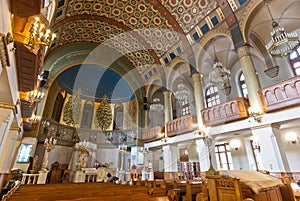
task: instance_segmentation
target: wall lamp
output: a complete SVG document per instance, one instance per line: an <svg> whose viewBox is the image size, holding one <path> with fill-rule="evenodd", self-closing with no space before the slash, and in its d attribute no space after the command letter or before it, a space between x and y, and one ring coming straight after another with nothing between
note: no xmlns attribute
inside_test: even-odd
<svg viewBox="0 0 300 201"><path fill-rule="evenodd" d="M241 144L240 140L234 139L236 140L232 140L230 143L231 147L235 149L236 150L238 150L240 148Z"/></svg>
<svg viewBox="0 0 300 201"><path fill-rule="evenodd" d="M287 133L285 136L286 140L290 143L295 144L298 142L298 137L296 133Z"/></svg>
<svg viewBox="0 0 300 201"><path fill-rule="evenodd" d="M261 123L263 115L262 114L259 110L252 107L249 107L248 110L249 117L253 117L253 118L257 123Z"/></svg>

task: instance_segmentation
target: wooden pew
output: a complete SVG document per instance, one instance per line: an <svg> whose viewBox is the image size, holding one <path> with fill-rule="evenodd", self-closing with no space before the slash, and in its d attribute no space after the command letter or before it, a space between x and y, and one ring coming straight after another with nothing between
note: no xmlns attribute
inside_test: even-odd
<svg viewBox="0 0 300 201"><path fill-rule="evenodd" d="M188 181L187 181L186 185L186 189L185 196L183 196L183 201L190 201L195 200L197 194L202 192L202 182L196 181L198 182Z"/></svg>
<svg viewBox="0 0 300 201"><path fill-rule="evenodd" d="M58 200L62 198L70 199L70 200L79 198L90 197L100 197L103 199L105 199L101 197L104 197L121 196L119 197L115 197L116 200L127 200L129 199L134 200L137 195L147 197L151 197L147 192L147 187L118 185L114 184L94 183L97 185L80 184L82 185L75 184L63 185L65 184L55 185L31 185L31 188L26 185L23 185L12 195L10 200L15 201L24 201L41 200L45 201L49 200ZM107 197L106 200L110 200Z"/></svg>

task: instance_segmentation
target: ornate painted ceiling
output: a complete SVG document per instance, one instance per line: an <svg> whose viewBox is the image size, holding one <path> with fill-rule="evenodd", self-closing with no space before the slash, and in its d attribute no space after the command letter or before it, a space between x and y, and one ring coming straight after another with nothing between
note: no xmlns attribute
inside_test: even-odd
<svg viewBox="0 0 300 201"><path fill-rule="evenodd" d="M188 43L185 35L209 12L216 7L216 2L211 0L202 0L198 1L184 0L108 0L57 0L56 7L52 24L53 30L58 36L54 42L51 51L64 45L76 42L85 42L96 43L100 45L105 45L117 50L118 52L127 57L130 62L138 69L139 73L145 72L148 68L154 64L159 64L159 58L182 38L184 43Z"/></svg>

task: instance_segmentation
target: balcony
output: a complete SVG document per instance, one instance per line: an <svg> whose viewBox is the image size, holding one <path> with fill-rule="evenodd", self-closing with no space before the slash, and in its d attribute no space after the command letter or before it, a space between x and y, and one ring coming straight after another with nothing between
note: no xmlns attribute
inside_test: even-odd
<svg viewBox="0 0 300 201"><path fill-rule="evenodd" d="M173 120L166 123L167 135L169 137L175 136L180 134L190 132L194 130L193 125L197 123L197 120L195 115L187 115Z"/></svg>
<svg viewBox="0 0 300 201"><path fill-rule="evenodd" d="M207 126L212 126L219 125L239 120L244 119L248 117L248 106L249 108L248 100L240 97L218 105L208 108L202 109L201 112L202 117L203 121L203 124Z"/></svg>
<svg viewBox="0 0 300 201"><path fill-rule="evenodd" d="M163 126L157 126L147 129L143 130L143 141L145 142L149 142L161 139L164 137L164 132L162 135Z"/></svg>
<svg viewBox="0 0 300 201"><path fill-rule="evenodd" d="M294 106L300 104L300 76L298 76L288 80L278 83L262 89L260 91L261 98L263 103L263 108L265 112L271 112L277 110Z"/></svg>

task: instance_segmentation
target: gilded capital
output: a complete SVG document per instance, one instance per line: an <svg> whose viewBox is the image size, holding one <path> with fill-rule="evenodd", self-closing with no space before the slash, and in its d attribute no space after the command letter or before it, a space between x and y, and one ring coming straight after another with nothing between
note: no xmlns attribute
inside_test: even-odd
<svg viewBox="0 0 300 201"><path fill-rule="evenodd" d="M250 56L250 46L246 45L243 46L237 49L237 53L240 59L241 58L245 56Z"/></svg>
<svg viewBox="0 0 300 201"><path fill-rule="evenodd" d="M193 73L192 76L193 82L200 82L201 78L201 75L197 72L195 73Z"/></svg>

